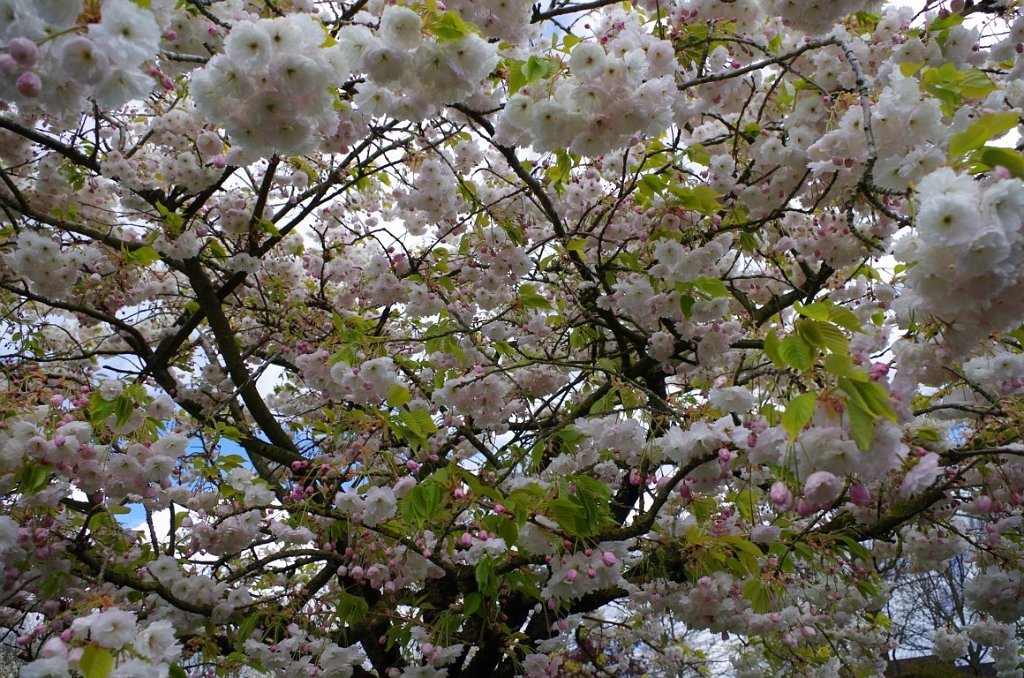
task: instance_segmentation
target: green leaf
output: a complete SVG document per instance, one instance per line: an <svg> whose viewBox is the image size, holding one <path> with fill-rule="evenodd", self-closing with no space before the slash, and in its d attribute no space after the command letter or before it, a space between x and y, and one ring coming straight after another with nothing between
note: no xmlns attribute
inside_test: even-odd
<svg viewBox="0 0 1024 678"><path fill-rule="evenodd" d="M686 152L690 160L699 165L708 166L710 163L711 158L709 153L703 145L699 144L693 144L688 147Z"/></svg>
<svg viewBox="0 0 1024 678"><path fill-rule="evenodd" d="M242 645L246 640L250 638L255 630L259 620L259 615L255 613L245 616L239 624L236 635L236 646Z"/></svg>
<svg viewBox="0 0 1024 678"><path fill-rule="evenodd" d="M130 264L136 264L143 267L147 267L160 259L159 253L152 246L144 246L134 250L128 251L126 256L127 260Z"/></svg>
<svg viewBox="0 0 1024 678"><path fill-rule="evenodd" d="M526 79L526 85L543 79L549 78L558 72L560 66L560 62L554 59L531 56L521 67L523 73Z"/></svg>
<svg viewBox="0 0 1024 678"><path fill-rule="evenodd" d="M968 98L981 98L986 96L997 89L995 85L989 77L984 71L977 69L967 69L959 72L959 88L961 93Z"/></svg>
<svg viewBox="0 0 1024 678"><path fill-rule="evenodd" d="M825 371L837 377L847 377L853 379L868 379L867 375L853 367L853 362L849 355L832 353L826 356L824 362Z"/></svg>
<svg viewBox="0 0 1024 678"><path fill-rule="evenodd" d="M807 371L812 367L815 354L813 348L805 339L798 335L791 335L782 340L779 350L779 355L785 363L801 371Z"/></svg>
<svg viewBox="0 0 1024 678"><path fill-rule="evenodd" d="M829 323L817 323L817 328L821 334L826 348L830 351L835 354L845 355L849 353L849 341L839 328Z"/></svg>
<svg viewBox="0 0 1024 678"><path fill-rule="evenodd" d="M911 77L922 69L924 65L921 63L909 62L905 62L900 64L899 68L901 73L905 77Z"/></svg>
<svg viewBox="0 0 1024 678"><path fill-rule="evenodd" d="M32 464L24 467L17 472L15 479L18 484L19 492L23 494L33 494L44 488L48 484L51 471L53 470L50 466L43 464Z"/></svg>
<svg viewBox="0 0 1024 678"><path fill-rule="evenodd" d="M338 619L343 623L346 623L351 626L358 624L365 618L369 611L369 605L363 597L350 594L346 592L342 592L334 595L336 603L336 611Z"/></svg>
<svg viewBox="0 0 1024 678"><path fill-rule="evenodd" d="M641 187L656 195L660 195L667 185L667 182L661 177L655 174L646 174L641 177L639 181Z"/></svg>
<svg viewBox="0 0 1024 678"><path fill-rule="evenodd" d="M412 399L409 389L398 383L393 383L389 389L386 400L389 406L396 408L403 406Z"/></svg>
<svg viewBox="0 0 1024 678"><path fill-rule="evenodd" d="M759 578L746 581L742 586L742 592L744 597L750 601L753 612L757 614L763 614L771 611L772 593L772 588L770 583Z"/></svg>
<svg viewBox="0 0 1024 678"><path fill-rule="evenodd" d="M837 325L852 332L860 332L862 327L860 320L852 311L845 307L841 306L829 306L828 320Z"/></svg>
<svg viewBox="0 0 1024 678"><path fill-rule="evenodd" d="M874 417L860 406L856 400L848 399L846 405L846 412L850 419L850 428L855 442L860 450L866 450L870 448L873 439L874 427Z"/></svg>
<svg viewBox="0 0 1024 678"><path fill-rule="evenodd" d="M437 429L429 413L423 410L404 410L398 413L399 420L405 424L411 431L421 437L425 437L430 434L434 433Z"/></svg>
<svg viewBox="0 0 1024 678"><path fill-rule="evenodd" d="M576 496L593 498L596 502L607 502L611 497L611 492L606 484L595 478L583 475L574 475L569 478L576 488Z"/></svg>
<svg viewBox="0 0 1024 678"><path fill-rule="evenodd" d="M849 342L840 329L830 323L806 319L801 319L796 324L797 332L813 346L828 350L833 353L845 355L849 353Z"/></svg>
<svg viewBox="0 0 1024 678"><path fill-rule="evenodd" d="M875 382L869 380L863 381L844 378L839 378L838 383L839 387L849 396L866 412L876 417L883 417L895 423L899 419L889 403L889 396L885 389Z"/></svg>
<svg viewBox="0 0 1024 678"><path fill-rule="evenodd" d="M774 329L771 329L764 338L764 351L768 358L779 368L783 368L785 365L781 355L780 342Z"/></svg>
<svg viewBox="0 0 1024 678"><path fill-rule="evenodd" d="M519 298L520 302L524 308L531 309L537 308L541 309L550 310L553 308L547 298L537 292L532 285L526 284L522 284L519 290Z"/></svg>
<svg viewBox="0 0 1024 678"><path fill-rule="evenodd" d="M883 417L893 422L897 421L896 413L889 404L889 396L881 386L871 380L858 380L841 377L838 381L839 388L847 394L846 411L850 418L851 429L855 442L860 449L865 450L869 448L872 442L876 417Z"/></svg>
<svg viewBox="0 0 1024 678"><path fill-rule="evenodd" d="M526 63L521 60L511 59L507 59L505 63L508 74L508 83L509 95L514 94L527 84L526 76L523 67Z"/></svg>
<svg viewBox="0 0 1024 678"><path fill-rule="evenodd" d="M854 538L841 532L836 534L836 539L844 545L846 551L850 557L850 560L856 559L870 564L874 560L869 550Z"/></svg>
<svg viewBox="0 0 1024 678"><path fill-rule="evenodd" d="M694 288L699 290L712 297L730 297L731 293L726 285L722 280L714 278L697 278L690 283Z"/></svg>
<svg viewBox="0 0 1024 678"><path fill-rule="evenodd" d="M79 660L79 666L83 674L84 678L106 678L112 670L114 662L113 656L108 650L90 645L86 645Z"/></svg>
<svg viewBox="0 0 1024 678"><path fill-rule="evenodd" d="M447 494L444 487L439 481L428 480L414 486L399 502L399 510L403 518L421 529L428 523L436 519L443 510Z"/></svg>
<svg viewBox="0 0 1024 678"><path fill-rule="evenodd" d="M1017 113L1010 111L985 114L965 129L952 136L949 144L948 151L951 159L958 158L971 151L979 149L990 139L1001 136L1018 125L1019 119Z"/></svg>
<svg viewBox="0 0 1024 678"><path fill-rule="evenodd" d="M471 616L481 609L483 601L483 597L478 592L469 592L464 598L463 613L467 616Z"/></svg>
<svg viewBox="0 0 1024 678"><path fill-rule="evenodd" d="M567 181L571 176L571 170L574 164L573 158L567 150L563 149L558 149L555 154L557 163L548 169L546 175L552 182L559 183ZM525 238L522 238L522 242L517 244L525 244Z"/></svg>
<svg viewBox="0 0 1024 678"><path fill-rule="evenodd" d="M688 319L692 317L692 310L697 300L692 296L684 294L679 295L680 308L684 315L684 317Z"/></svg>
<svg viewBox="0 0 1024 678"><path fill-rule="evenodd" d="M986 146L978 151L974 156L975 160L979 161L990 168L1000 166L1005 168L1016 178L1024 179L1024 154L1010 148L990 147Z"/></svg>
<svg viewBox="0 0 1024 678"><path fill-rule="evenodd" d="M459 40L473 32L471 26L465 22L457 12L449 10L445 12L428 23L428 28L436 37L438 42L449 42Z"/></svg>
<svg viewBox="0 0 1024 678"><path fill-rule="evenodd" d="M133 400L128 395L120 395L114 402L115 427L121 427L130 419L135 410L135 405Z"/></svg>
<svg viewBox="0 0 1024 678"><path fill-rule="evenodd" d="M807 319L799 319L795 324L795 329L798 335L805 339L810 346L825 349L825 341L817 323Z"/></svg>
<svg viewBox="0 0 1024 678"><path fill-rule="evenodd" d="M492 598L497 595L498 586L497 573L492 558L485 555L477 565L475 569L475 576L477 588L481 595Z"/></svg>
<svg viewBox="0 0 1024 678"><path fill-rule="evenodd" d="M172 664L169 668L169 678L188 678L188 674L177 664Z"/></svg>
<svg viewBox="0 0 1024 678"><path fill-rule="evenodd" d="M820 321L828 321L830 318L830 305L824 302L817 302L806 305L803 305L798 303L794 304L793 309L799 314L807 318Z"/></svg>
<svg viewBox="0 0 1024 678"><path fill-rule="evenodd" d="M546 513L559 524L560 527L571 534L577 535L582 533L581 527L581 522L584 517L584 511L581 506L567 498L557 498L550 501L546 508Z"/></svg>
<svg viewBox="0 0 1024 678"><path fill-rule="evenodd" d="M781 418L782 427L789 435L791 441L795 439L804 426L810 422L814 413L818 396L814 393L805 393L789 401Z"/></svg>
<svg viewBox="0 0 1024 678"><path fill-rule="evenodd" d="M955 13L949 13L944 17L937 18L926 28L930 32L936 32L943 31L962 24L964 20L963 14Z"/></svg>
<svg viewBox="0 0 1024 678"><path fill-rule="evenodd" d="M719 211L722 207L718 199L721 195L705 184L701 184L692 188L670 185L669 190L679 201L684 208L706 215L712 215Z"/></svg>

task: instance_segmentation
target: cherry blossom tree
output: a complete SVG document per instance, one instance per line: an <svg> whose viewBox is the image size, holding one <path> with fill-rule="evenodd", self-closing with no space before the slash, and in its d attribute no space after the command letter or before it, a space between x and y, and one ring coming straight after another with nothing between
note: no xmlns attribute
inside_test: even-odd
<svg viewBox="0 0 1024 678"><path fill-rule="evenodd" d="M1024 19L1016 2L950 0L912 9L870 0L544 0L399 0L0 0L0 623L16 633L25 676L213 676L248 670L283 676L527 676L707 673L714 668L689 639L699 631L733 644L733 675L875 676L886 665L890 563L943 572L952 558L969 563L964 624L933 640L949 654L968 640L994 657L1001 676L1020 676L1016 623L1024 614L1021 519L1024 487L1024 156L1012 147L1024 103Z"/></svg>

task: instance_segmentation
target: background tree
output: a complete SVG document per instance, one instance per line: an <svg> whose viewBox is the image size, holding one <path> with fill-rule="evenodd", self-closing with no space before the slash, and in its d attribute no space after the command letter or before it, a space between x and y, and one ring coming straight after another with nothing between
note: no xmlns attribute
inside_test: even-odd
<svg viewBox="0 0 1024 678"><path fill-rule="evenodd" d="M998 656L1002 675L1019 675L1014 624L1024 612L1021 542L1024 230L1024 156L999 142L1021 122L1024 25L1013 2L930 3L929 14L869 1L703 0L574 3L184 0L3 0L0 4L0 158L2 366L0 401L0 554L5 624L43 621L18 639L28 676L223 673L248 667L281 675L516 675L670 673L692 658L675 630L704 631L738 642L737 675L875 675L884 667L888 623L878 612L890 594L876 567L896 543L930 568L967 553L974 569L963 595L978 615L964 632Z"/></svg>

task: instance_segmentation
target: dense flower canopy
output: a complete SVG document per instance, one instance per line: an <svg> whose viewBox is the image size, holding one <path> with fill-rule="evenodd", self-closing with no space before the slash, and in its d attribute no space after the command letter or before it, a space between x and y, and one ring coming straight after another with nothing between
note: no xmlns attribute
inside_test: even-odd
<svg viewBox="0 0 1024 678"><path fill-rule="evenodd" d="M924 9L867 0L544 0L398 0L0 0L0 624L16 636L26 676L215 676L245 668L280 676L695 675L718 670L738 675L879 676L893 641L883 607L895 561L925 572L967 556L969 624L935 630L934 651L954 659L971 643L988 648L1001 676L1020 676L1017 624L1024 615L1024 294L1024 156L1013 147L1024 107L1024 20L1015 1L928 1ZM729 667L702 664L692 632L718 633L734 649Z"/></svg>

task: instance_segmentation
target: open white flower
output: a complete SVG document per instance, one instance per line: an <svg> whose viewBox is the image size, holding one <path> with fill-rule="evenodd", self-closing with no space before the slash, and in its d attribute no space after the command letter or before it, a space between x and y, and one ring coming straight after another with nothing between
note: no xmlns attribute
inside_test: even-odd
<svg viewBox="0 0 1024 678"><path fill-rule="evenodd" d="M735 387L730 387L715 389L710 392L709 399L712 405L726 412L741 413L749 411L753 406L755 402L753 394L746 388L733 386Z"/></svg>
<svg viewBox="0 0 1024 678"><path fill-rule="evenodd" d="M71 630L76 638L91 641L102 647L110 649L119 649L135 641L138 634L136 623L136 614L116 608L111 608L100 612L95 612L86 617L77 619L72 622Z"/></svg>
<svg viewBox="0 0 1024 678"><path fill-rule="evenodd" d="M422 21L417 13L405 7L392 5L385 9L382 16L380 26L380 36L386 44L397 49L406 50L415 49L420 43L422 38L421 33Z"/></svg>
<svg viewBox="0 0 1024 678"><path fill-rule="evenodd" d="M975 203L966 201L958 196L932 197L922 203L917 222L917 228L922 238L930 245L951 245L964 244L972 240L980 228L981 215Z"/></svg>
<svg viewBox="0 0 1024 678"><path fill-rule="evenodd" d="M225 40L224 47L226 55L239 65L251 69L260 67L269 62L272 51L271 38L264 26L258 23L250 22L243 22L236 25Z"/></svg>
<svg viewBox="0 0 1024 678"><path fill-rule="evenodd" d="M127 0L107 0L102 5L100 22L89 26L88 34L106 53L111 60L122 66L135 66L148 59L155 57L159 50L160 36L160 29L152 13Z"/></svg>
<svg viewBox="0 0 1024 678"><path fill-rule="evenodd" d="M601 74L606 56L604 49L601 45L595 43L581 42L572 49L569 65L573 73L581 79L595 79Z"/></svg>
<svg viewBox="0 0 1024 678"><path fill-rule="evenodd" d="M134 649L145 657L156 662L172 662L181 654L182 647L175 637L174 626L168 620L162 620L151 624L142 631L133 645Z"/></svg>

